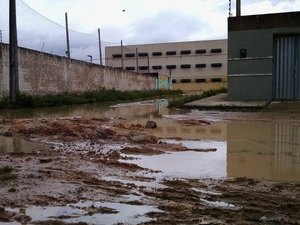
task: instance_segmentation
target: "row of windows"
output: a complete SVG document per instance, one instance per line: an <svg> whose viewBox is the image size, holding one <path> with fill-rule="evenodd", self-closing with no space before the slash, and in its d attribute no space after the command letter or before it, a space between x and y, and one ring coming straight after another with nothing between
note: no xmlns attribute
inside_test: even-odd
<svg viewBox="0 0 300 225"><path fill-rule="evenodd" d="M195 49L195 54L204 54L208 51L205 49L197 49L196 51ZM214 48L209 51L212 53L221 53L222 51L222 49L220 48ZM192 51L190 50L181 50L180 53L182 55L188 55L192 53ZM139 55L137 56L142 57L146 57L150 54L146 52L141 52L137 54ZM137 55L134 53L125 53L125 57L130 58L134 57ZM152 52L152 56L162 56L163 54L164 53L159 51L157 52ZM166 54L167 56L172 55L177 55L177 51L167 51ZM115 58L122 58L122 54L113 54L112 57Z"/></svg>
<svg viewBox="0 0 300 225"><path fill-rule="evenodd" d="M191 68L191 64L183 64L180 66L182 69L186 69ZM155 70L159 70L163 68L161 65L155 65L151 67L153 68L151 69ZM213 63L212 62L211 67L222 67L222 63ZM177 65L168 65L167 64L166 69L176 69L177 67ZM196 64L195 67L198 68L204 68L208 65L204 64ZM134 71L136 68L133 66L129 66L124 68L127 70ZM148 66L138 66L139 70L148 70Z"/></svg>
<svg viewBox="0 0 300 225"><path fill-rule="evenodd" d="M197 78L199 79L195 79L194 82L199 83L213 82L214 83L222 82L222 78L213 78L209 79L201 78ZM192 79L181 79L175 80L177 79L172 79L172 83L192 83Z"/></svg>

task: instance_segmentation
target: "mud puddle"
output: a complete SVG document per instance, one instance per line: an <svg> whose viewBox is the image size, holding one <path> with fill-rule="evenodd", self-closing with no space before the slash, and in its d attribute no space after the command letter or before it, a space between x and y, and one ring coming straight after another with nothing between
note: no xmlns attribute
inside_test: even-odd
<svg viewBox="0 0 300 225"><path fill-rule="evenodd" d="M28 206L23 210L24 216L29 216L32 223L38 223L44 221L50 223L50 221L59 221L67 223L84 223L94 225L92 224L101 225L99 224L107 225L111 225L120 223L126 221L127 224L138 224L144 222L151 221L151 218L144 216L146 214L152 212L162 212L156 208L152 206L142 205L137 205L122 203L101 202L93 201L81 201L74 204L68 204L65 206ZM11 211L17 212L21 210L16 208ZM132 199L132 197L130 196L127 198ZM134 198L137 200L140 198Z"/></svg>
<svg viewBox="0 0 300 225"><path fill-rule="evenodd" d="M24 140L23 138L17 137L6 137L0 136L0 154L12 153L16 154L21 153L28 153L33 152L42 147L43 145L32 141Z"/></svg>
<svg viewBox="0 0 300 225"><path fill-rule="evenodd" d="M227 176L226 165L227 167L226 154L226 142L185 140L180 141L176 140L168 139L164 139L160 141L163 143L180 144L184 146L189 150L182 152L173 152L171 151L166 154L157 155L153 156L140 156L136 159L130 160L130 163L134 163L141 167L161 171L163 176L181 178L217 178L215 179L224 178Z"/></svg>

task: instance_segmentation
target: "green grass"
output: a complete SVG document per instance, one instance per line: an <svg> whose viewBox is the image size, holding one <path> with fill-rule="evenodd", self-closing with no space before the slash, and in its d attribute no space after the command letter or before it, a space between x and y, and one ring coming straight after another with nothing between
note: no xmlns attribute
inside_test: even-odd
<svg viewBox="0 0 300 225"><path fill-rule="evenodd" d="M8 166L4 166L6 167L0 167L0 181L2 182L14 179L16 178L16 175L12 174L13 170L13 168Z"/></svg>
<svg viewBox="0 0 300 225"><path fill-rule="evenodd" d="M102 89L102 90L86 92L82 93L63 93L59 94L37 95L30 95L22 93L18 97L17 103L13 105L9 103L8 98L3 98L0 102L0 109L6 108L27 107L42 107L57 106L68 105L83 104L101 102L126 101L146 99L157 98L165 96L167 94L174 95L178 95L183 93L181 91L177 91L165 92L161 90L141 91L128 91L108 90Z"/></svg>
<svg viewBox="0 0 300 225"><path fill-rule="evenodd" d="M183 108L186 103L202 99L208 97L213 96L220 93L226 93L227 91L227 89L225 88L221 88L219 89L214 89L206 91L205 90L202 94L194 95L184 96L173 100L170 102L169 107L179 108Z"/></svg>

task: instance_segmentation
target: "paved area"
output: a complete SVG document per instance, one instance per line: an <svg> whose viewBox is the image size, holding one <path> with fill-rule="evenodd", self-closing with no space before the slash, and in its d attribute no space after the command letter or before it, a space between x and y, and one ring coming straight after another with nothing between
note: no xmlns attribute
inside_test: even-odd
<svg viewBox="0 0 300 225"><path fill-rule="evenodd" d="M269 103L266 101L229 101L227 98L227 93L222 93L220 94L192 102L185 104L185 106L190 107L197 107L195 108L204 107L231 107L252 108L263 107L267 105Z"/></svg>

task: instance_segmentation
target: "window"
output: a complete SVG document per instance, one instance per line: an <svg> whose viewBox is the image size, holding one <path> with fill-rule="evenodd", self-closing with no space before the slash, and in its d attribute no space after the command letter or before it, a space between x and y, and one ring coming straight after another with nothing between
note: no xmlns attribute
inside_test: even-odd
<svg viewBox="0 0 300 225"><path fill-rule="evenodd" d="M112 57L115 58L122 58L122 54L113 54Z"/></svg>
<svg viewBox="0 0 300 225"><path fill-rule="evenodd" d="M200 79L196 79L194 80L198 83L205 83L206 81L206 79L202 78L198 78Z"/></svg>
<svg viewBox="0 0 300 225"><path fill-rule="evenodd" d="M162 56L162 52L152 52L152 55L155 56Z"/></svg>
<svg viewBox="0 0 300 225"><path fill-rule="evenodd" d="M212 62L211 67L222 67L222 63L213 63Z"/></svg>
<svg viewBox="0 0 300 225"><path fill-rule="evenodd" d="M206 49L198 49L197 51L196 49L196 54L205 54L206 53Z"/></svg>
<svg viewBox="0 0 300 225"><path fill-rule="evenodd" d="M166 54L169 55L176 55L177 52L175 51L167 51Z"/></svg>
<svg viewBox="0 0 300 225"><path fill-rule="evenodd" d="M184 55L191 54L191 50L182 50L181 53L181 55Z"/></svg>
<svg viewBox="0 0 300 225"><path fill-rule="evenodd" d="M148 66L139 66L139 70L148 70Z"/></svg>
<svg viewBox="0 0 300 225"><path fill-rule="evenodd" d="M162 66L160 65L156 65L152 66L152 69L157 70L163 69L162 68Z"/></svg>
<svg viewBox="0 0 300 225"><path fill-rule="evenodd" d="M135 67L126 67L125 69L129 71L134 71L135 69Z"/></svg>
<svg viewBox="0 0 300 225"><path fill-rule="evenodd" d="M220 48L213 48L215 49L211 49L211 53L221 53L222 51L222 49Z"/></svg>
<svg viewBox="0 0 300 225"><path fill-rule="evenodd" d="M129 58L130 57L135 57L135 54L133 53L126 53L125 56Z"/></svg>
<svg viewBox="0 0 300 225"><path fill-rule="evenodd" d="M113 68L123 70L123 68L121 67L115 67Z"/></svg>
<svg viewBox="0 0 300 225"><path fill-rule="evenodd" d="M191 79L181 79L181 83L191 83Z"/></svg>
<svg viewBox="0 0 300 225"><path fill-rule="evenodd" d="M222 82L222 79L220 78L213 78L212 77L211 82L215 83L218 82Z"/></svg>
<svg viewBox="0 0 300 225"><path fill-rule="evenodd" d="M182 63L181 68L185 68L183 69L187 68L191 68L191 65L189 64L183 64Z"/></svg>
<svg viewBox="0 0 300 225"><path fill-rule="evenodd" d="M178 81L176 79L172 79L172 83L176 83Z"/></svg>
<svg viewBox="0 0 300 225"><path fill-rule="evenodd" d="M205 68L206 66L206 64L196 64L196 68Z"/></svg>
<svg viewBox="0 0 300 225"><path fill-rule="evenodd" d="M169 69L176 69L176 65L167 65L166 68Z"/></svg>
<svg viewBox="0 0 300 225"><path fill-rule="evenodd" d="M157 72L153 72L149 74L151 75L149 76L153 76L158 77L159 74Z"/></svg>
<svg viewBox="0 0 300 225"><path fill-rule="evenodd" d="M142 53L138 53L138 56L143 57L148 56L148 53L144 52L140 52Z"/></svg>

